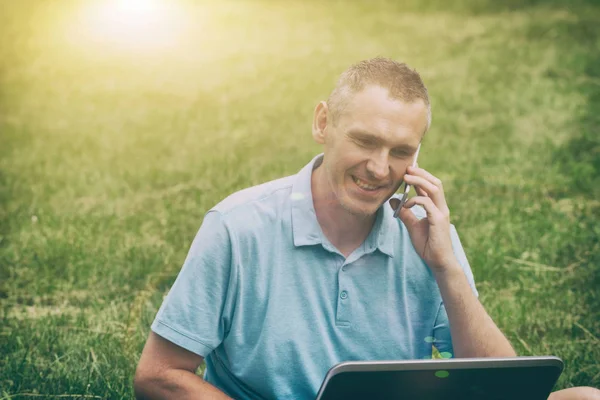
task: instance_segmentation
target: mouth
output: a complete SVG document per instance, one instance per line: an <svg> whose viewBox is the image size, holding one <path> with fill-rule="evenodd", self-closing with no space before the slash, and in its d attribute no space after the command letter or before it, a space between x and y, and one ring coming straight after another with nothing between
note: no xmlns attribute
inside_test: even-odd
<svg viewBox="0 0 600 400"><path fill-rule="evenodd" d="M352 176L352 179L356 186L363 192L365 192L371 195L378 194L388 185L373 185L361 180L355 176Z"/></svg>

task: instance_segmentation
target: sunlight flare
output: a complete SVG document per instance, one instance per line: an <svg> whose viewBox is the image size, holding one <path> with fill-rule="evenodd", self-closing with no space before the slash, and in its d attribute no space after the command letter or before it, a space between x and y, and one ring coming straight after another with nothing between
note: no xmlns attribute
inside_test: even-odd
<svg viewBox="0 0 600 400"><path fill-rule="evenodd" d="M102 44L133 51L140 50L147 50L151 51L176 47L182 38L187 22L185 11L180 3L157 0L114 0L95 3L83 9L73 36L83 40L88 44L93 43Z"/></svg>

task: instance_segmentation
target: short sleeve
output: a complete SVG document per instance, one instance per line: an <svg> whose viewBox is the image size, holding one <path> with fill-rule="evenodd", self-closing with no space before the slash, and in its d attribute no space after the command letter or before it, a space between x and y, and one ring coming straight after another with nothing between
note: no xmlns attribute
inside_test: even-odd
<svg viewBox="0 0 600 400"><path fill-rule="evenodd" d="M235 275L232 271L232 243L229 232L220 213L211 209L207 214L193 242L180 273L160 308L151 327L152 331L175 344L201 356L205 357L213 350L220 345L229 329L235 294Z"/></svg>

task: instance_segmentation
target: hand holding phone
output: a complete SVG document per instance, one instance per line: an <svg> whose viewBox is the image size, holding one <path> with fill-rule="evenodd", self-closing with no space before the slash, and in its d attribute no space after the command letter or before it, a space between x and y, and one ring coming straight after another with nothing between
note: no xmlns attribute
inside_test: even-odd
<svg viewBox="0 0 600 400"><path fill-rule="evenodd" d="M441 180L422 168L416 168L417 159L420 149L420 145L415 153L410 174L404 176L405 187L401 198L395 197L388 202L394 211L394 216L399 218L408 232L414 248L433 273L440 276L451 276L437 273L450 270L462 270L455 256L451 237L451 227L448 208ZM407 203L411 207L418 205L424 209L426 216L420 217L412 212L400 212ZM410 186L405 179L417 185L417 196L408 199Z"/></svg>
<svg viewBox="0 0 600 400"><path fill-rule="evenodd" d="M394 210L394 215L393 213L394 218L398 217L400 211L408 199L408 194L410 190L411 186L411 185L405 183L405 186L404 191L399 203L398 207ZM421 145L421 143L420 143L414 156L412 167L416 167L418 157Z"/></svg>

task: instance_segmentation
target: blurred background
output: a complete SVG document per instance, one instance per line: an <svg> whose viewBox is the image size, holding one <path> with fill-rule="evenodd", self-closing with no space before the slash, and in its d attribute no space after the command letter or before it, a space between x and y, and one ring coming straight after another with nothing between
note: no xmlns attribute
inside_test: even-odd
<svg viewBox="0 0 600 400"><path fill-rule="evenodd" d="M312 113L318 101L326 99L340 73L355 61L378 56L392 57L417 69L428 87L433 107L433 124L423 143L419 164L443 180L452 216L472 267L482 303L521 355L558 355L567 365L555 389L581 385L600 386L600 8L594 1L478 0L335 1L41 0L0 1L0 399L60 396L64 398L131 398L133 374L153 317L175 278L206 211L233 191L295 173L321 150L311 139Z"/></svg>

